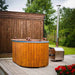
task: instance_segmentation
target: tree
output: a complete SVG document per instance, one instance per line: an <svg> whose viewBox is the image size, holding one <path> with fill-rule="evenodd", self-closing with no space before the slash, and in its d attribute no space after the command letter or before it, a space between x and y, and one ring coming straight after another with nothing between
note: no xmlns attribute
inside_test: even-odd
<svg viewBox="0 0 75 75"><path fill-rule="evenodd" d="M33 1L34 0L27 0L27 2L26 6L29 7Z"/></svg>
<svg viewBox="0 0 75 75"><path fill-rule="evenodd" d="M0 0L0 11L5 11L7 9L8 5L5 4L5 0Z"/></svg>
<svg viewBox="0 0 75 75"><path fill-rule="evenodd" d="M53 15L52 15L55 11L52 6L51 0L27 0L27 5L26 3L27 8L23 8L24 11L28 13L36 13L45 14L45 23L44 21L45 25L49 26L48 27L48 30L51 31L53 29L51 29L53 25L54 21L54 19Z"/></svg>
<svg viewBox="0 0 75 75"><path fill-rule="evenodd" d="M74 47L75 47L75 38L74 40L75 36L75 9L65 8L65 6L62 10L61 8L61 19L60 26L61 24L60 29L60 34L62 38L64 35L64 40L63 45ZM63 40L62 39L62 41L63 41Z"/></svg>

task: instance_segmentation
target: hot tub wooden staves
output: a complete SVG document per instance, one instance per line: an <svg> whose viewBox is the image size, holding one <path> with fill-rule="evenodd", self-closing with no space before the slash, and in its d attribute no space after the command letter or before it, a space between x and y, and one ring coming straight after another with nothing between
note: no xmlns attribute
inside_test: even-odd
<svg viewBox="0 0 75 75"><path fill-rule="evenodd" d="M47 66L48 65L49 57L48 43L48 41L32 41L18 40L13 39L12 42L12 50L13 56L12 54L13 58L13 61L19 65L21 66L28 67L40 67Z"/></svg>

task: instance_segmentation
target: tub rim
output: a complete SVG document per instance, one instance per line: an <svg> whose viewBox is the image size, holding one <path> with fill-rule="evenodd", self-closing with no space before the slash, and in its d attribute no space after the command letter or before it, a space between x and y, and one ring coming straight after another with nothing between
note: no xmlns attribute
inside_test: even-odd
<svg viewBox="0 0 75 75"><path fill-rule="evenodd" d="M18 42L29 43L49 43L49 41L41 41L43 40L39 41L30 41L22 40L16 39L18 40L14 39L11 39L13 43L14 42Z"/></svg>

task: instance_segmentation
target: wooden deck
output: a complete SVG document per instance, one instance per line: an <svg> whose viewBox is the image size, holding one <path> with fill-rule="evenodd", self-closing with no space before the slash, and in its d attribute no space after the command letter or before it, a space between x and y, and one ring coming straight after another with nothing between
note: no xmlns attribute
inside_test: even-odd
<svg viewBox="0 0 75 75"><path fill-rule="evenodd" d="M8 58L12 57L12 53L0 53L0 58Z"/></svg>
<svg viewBox="0 0 75 75"><path fill-rule="evenodd" d="M52 62L54 61L49 60L49 65L47 67L35 68L31 68L21 67L16 64L12 61L12 58L0 58L0 65L5 71L6 73L7 71L8 75L57 75L54 69L56 67L59 65L64 65L75 64L75 55L68 55L70 56L66 55L64 61Z"/></svg>

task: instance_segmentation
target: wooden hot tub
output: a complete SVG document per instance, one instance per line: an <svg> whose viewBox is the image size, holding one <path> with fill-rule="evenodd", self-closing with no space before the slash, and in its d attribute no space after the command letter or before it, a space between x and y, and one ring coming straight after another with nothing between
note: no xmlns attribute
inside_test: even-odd
<svg viewBox="0 0 75 75"><path fill-rule="evenodd" d="M28 67L40 67L47 66L48 65L49 55L48 45L48 41L43 41L45 40L40 41L37 39L31 39L31 41L27 41L26 39L12 39L12 53L13 61L17 64L21 66Z"/></svg>

